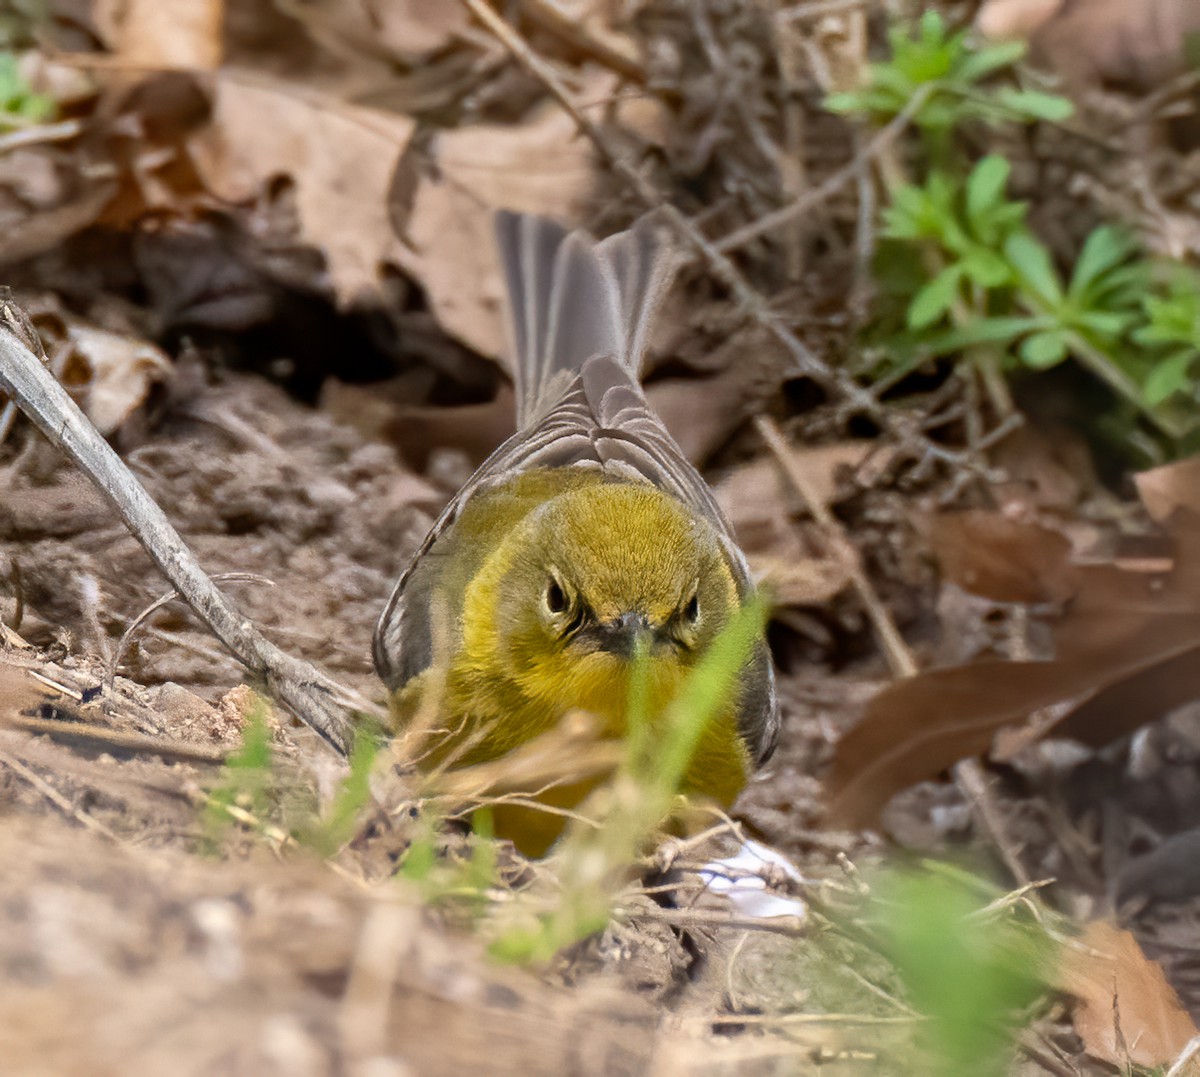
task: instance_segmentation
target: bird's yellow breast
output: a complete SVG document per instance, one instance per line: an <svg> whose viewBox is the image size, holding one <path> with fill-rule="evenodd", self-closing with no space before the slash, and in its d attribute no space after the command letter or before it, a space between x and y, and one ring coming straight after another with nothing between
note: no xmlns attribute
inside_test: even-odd
<svg viewBox="0 0 1200 1077"><path fill-rule="evenodd" d="M569 711L584 710L596 718L603 737L620 737L625 733L632 664L628 658L602 650L585 653L566 645L550 645L532 629L523 629L511 610L513 579L541 579L542 565L565 559L586 575L593 614L602 621L636 608L653 624L668 621L699 573L707 615L718 622L738 605L739 597L726 557L709 525L697 519L683 504L649 484L611 481L597 470L572 468L526 473L472 498L456 523L445 550L439 552L440 576L432 590L435 607L443 611L446 630L431 667L402 693L402 711L414 712L431 678L437 677L443 734L426 756L428 764L468 765L493 760L551 730ZM736 700L732 700L705 729L682 789L730 804L745 784L750 756L738 732ZM699 655L684 648L665 647L648 655L648 714L662 715Z"/></svg>

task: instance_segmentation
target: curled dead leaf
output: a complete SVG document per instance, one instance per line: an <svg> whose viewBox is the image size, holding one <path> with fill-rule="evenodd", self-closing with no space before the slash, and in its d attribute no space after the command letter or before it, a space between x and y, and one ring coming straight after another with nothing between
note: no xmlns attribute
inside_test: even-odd
<svg viewBox="0 0 1200 1077"><path fill-rule="evenodd" d="M1191 0L1145 0L1136 4L1116 0L989 0L979 13L978 26L988 36L1028 38L1034 57L1073 81L1128 84L1140 88L1151 88L1185 71L1189 38L1200 32L1200 7Z"/></svg>
<svg viewBox="0 0 1200 1077"><path fill-rule="evenodd" d="M1056 14L1063 5L1064 0L989 0L980 10L977 20L979 31L987 37L1002 39L1025 38L1037 30Z"/></svg>
<svg viewBox="0 0 1200 1077"><path fill-rule="evenodd" d="M715 486L716 497L750 559L752 569L771 595L776 607L818 606L832 600L851 583L851 564L823 542L808 540L794 518L807 512L773 459L762 458L738 467ZM879 451L867 441L850 441L794 451L798 467L804 470L812 494L823 505L831 505L855 487L843 480Z"/></svg>
<svg viewBox="0 0 1200 1077"><path fill-rule="evenodd" d="M214 70L221 65L223 49L224 0L173 0L165 4L158 0L97 0L91 14L104 42L130 66L155 69Z"/></svg>
<svg viewBox="0 0 1200 1077"><path fill-rule="evenodd" d="M830 601L848 587L851 581L852 569L848 563L832 557L824 558L808 557L797 559L752 554L749 558L752 573L770 597L771 604L777 607L819 606Z"/></svg>
<svg viewBox="0 0 1200 1077"><path fill-rule="evenodd" d="M300 239L324 252L330 283L343 303L378 290L382 265L401 261L401 248L391 229L387 207L393 172L415 126L407 117L346 103L333 96L285 82L225 69L211 79L212 109L210 120L189 140L190 153L204 184L218 199L244 203L257 197L271 180L282 177L294 184Z"/></svg>
<svg viewBox="0 0 1200 1077"><path fill-rule="evenodd" d="M1161 966L1147 957L1132 934L1099 920L1089 924L1076 945L1066 948L1058 977L1058 987L1075 998L1074 1024L1088 1054L1123 1069L1132 1063L1151 1068L1171 1064L1199 1031L1166 978Z"/></svg>
<svg viewBox="0 0 1200 1077"><path fill-rule="evenodd" d="M106 436L115 433L144 402L153 386L167 380L172 370L169 358L154 345L137 338L71 322L67 328L68 339L76 359L84 369L71 380L80 387L81 406L98 430Z"/></svg>
<svg viewBox="0 0 1200 1077"><path fill-rule="evenodd" d="M1184 509L1200 515L1200 456L1194 456L1140 473L1134 477L1138 493L1151 518L1165 524L1177 510Z"/></svg>

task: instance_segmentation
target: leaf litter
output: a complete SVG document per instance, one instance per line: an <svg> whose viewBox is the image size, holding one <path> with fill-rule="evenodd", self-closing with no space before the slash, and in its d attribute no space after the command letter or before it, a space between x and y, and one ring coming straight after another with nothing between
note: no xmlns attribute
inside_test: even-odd
<svg viewBox="0 0 1200 1077"><path fill-rule="evenodd" d="M371 626L391 582L466 468L511 430L500 286L489 243L490 213L502 204L609 231L634 217L637 203L564 111L454 4L189 4L164 21L158 4L101 2L55 18L65 50L29 51L64 109L23 146L0 144L1 257L70 382L213 572L251 572L276 584L230 583L249 617L356 689L378 695L367 659ZM387 1064L419 1072L505 1071L611 1073L800 1072L811 1057L832 1074L910 1057L900 989L839 985L808 939L735 930L700 906L666 910L648 894L627 895L622 917L540 977L488 965L461 921L377 886L415 836L393 820L325 866L303 858L250 812L231 857L200 860L199 808L252 707L236 667L177 606L154 613L123 657L112 689L96 697L122 631L165 590L102 503L18 424L0 456L0 605L8 663L0 677L0 770L6 900L4 1057L62 1072L328 1072ZM1100 493L1086 446L1029 429L997 447L1009 475L995 506L960 475L932 469L843 410L705 271L692 267L659 338L649 395L692 458L705 463L756 567L782 603L773 629L786 721L781 752L741 801L739 815L801 870L819 916L859 891L854 861L884 854L878 834L856 830L885 804L917 853L987 847L959 787L930 782L968 756L988 756L998 810L1034 876L1057 879L1052 896L1084 922L1118 898L1193 1011L1200 992L1187 975L1189 889L1155 882L1179 874L1200 818L1199 737L1185 705L1196 698L1193 485L1185 463L1138 480L1146 512ZM517 27L660 190L715 236L736 235L843 168L857 150L843 123L815 106L821 93L852 82L870 38L859 11L652 2L584 5L564 21L554 4L522 3ZM849 352L867 235L850 173L807 212L728 249L820 364ZM1097 1059L1169 1062L1191 1020L1134 940L1087 928L1084 945L1111 955L1128 985L1114 1005L1094 970L1063 973L1083 1050ZM780 478L746 419L779 414L810 489L852 538L886 608L927 668L955 650L955 622L984 650L973 664L923 673L890 687L838 544ZM1062 225L1126 195L1090 182L1088 148L1034 145L1028 163L1076 176ZM314 798L329 797L336 776L313 769L302 733L279 723L270 740ZM944 388L922 386L902 404L922 421L943 421ZM1053 1012L1040 1024L1042 1042L1090 1067ZM1092 69L1119 78L1095 4ZM1186 194L1156 178L1164 213L1184 214ZM1152 197L1125 213L1141 225L1158 209ZM30 666L58 686L29 687ZM439 856L465 856L452 834Z"/></svg>

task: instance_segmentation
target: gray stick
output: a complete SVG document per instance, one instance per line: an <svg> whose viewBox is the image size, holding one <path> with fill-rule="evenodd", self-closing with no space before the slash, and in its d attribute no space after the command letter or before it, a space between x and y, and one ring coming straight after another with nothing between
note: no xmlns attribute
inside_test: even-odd
<svg viewBox="0 0 1200 1077"><path fill-rule="evenodd" d="M264 687L266 691L322 737L335 750L345 756L350 739L347 717L335 698L346 692L317 668L280 650L237 610L208 577L162 511L36 355L30 345L41 351L35 329L7 289L0 290L0 386L48 439L74 462L108 498L136 539L200 619Z"/></svg>

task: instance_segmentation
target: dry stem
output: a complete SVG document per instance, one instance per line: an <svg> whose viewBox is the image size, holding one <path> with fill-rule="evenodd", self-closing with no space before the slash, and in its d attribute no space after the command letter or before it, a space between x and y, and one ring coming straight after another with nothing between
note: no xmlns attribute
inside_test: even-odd
<svg viewBox="0 0 1200 1077"><path fill-rule="evenodd" d="M200 566L160 508L30 348L38 340L30 322L10 296L0 295L0 388L12 398L43 434L84 472L113 505L139 543L199 618L256 678L261 679L268 693L282 703L339 753L345 755L350 739L349 723L339 700L347 699L347 692L313 666L280 650L231 604Z"/></svg>

